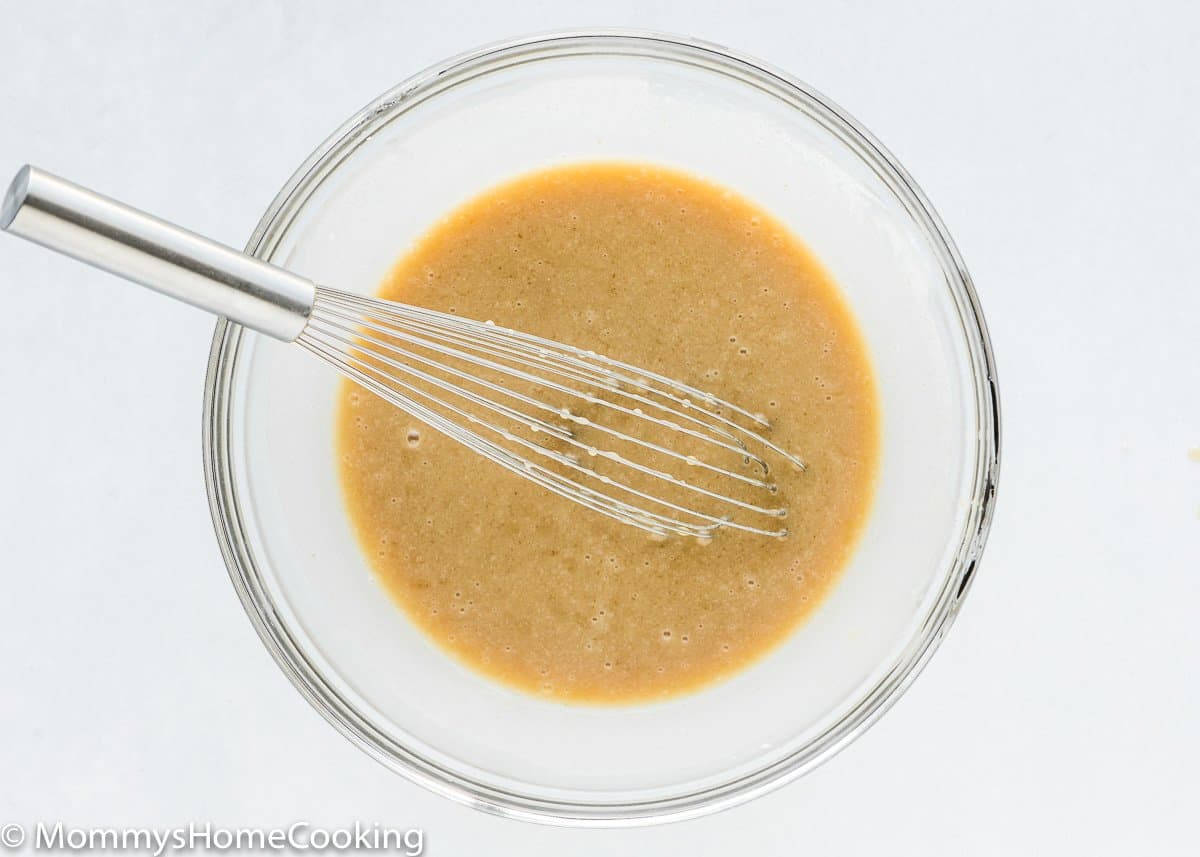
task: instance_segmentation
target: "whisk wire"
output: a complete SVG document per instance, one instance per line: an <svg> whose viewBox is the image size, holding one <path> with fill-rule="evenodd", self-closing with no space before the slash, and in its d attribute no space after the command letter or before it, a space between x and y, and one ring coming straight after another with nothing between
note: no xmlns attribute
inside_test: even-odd
<svg viewBox="0 0 1200 857"><path fill-rule="evenodd" d="M563 409L447 365L363 332L356 334L350 326L331 322L321 317L314 317L311 324L314 334L332 338L349 348L359 341L375 347L372 358L405 373L417 375L411 364L418 363L440 369L464 382L481 386L499 395L510 397L534 408L570 421L585 419ZM621 440L743 482L751 486L770 489L772 485L759 479L688 456L648 440L634 436L599 422L588 420L585 424L600 432ZM418 376L443 389L465 397L490 410L499 411L537 431L544 431L586 451L590 446L576 441L570 429L560 427L470 393L446 381L422 373ZM486 360L479 360L461 351L441 348L408 334L388 331L389 337L455 357L529 381L535 381L556 391L579 397L589 396L574 389L544 381L524 372L510 373L505 366ZM757 458L743 448L715 442L719 445L752 459ZM645 416L649 420L665 427L676 428L674 423ZM615 410L638 417L635 411L617 406ZM384 330L379 324L365 324L368 330ZM384 356L380 351L396 356L400 361ZM693 436L708 439L696 432Z"/></svg>
<svg viewBox="0 0 1200 857"><path fill-rule="evenodd" d="M563 477L542 466L523 458L463 427L405 394L371 376L369 366L356 358L346 359L342 351L304 337L299 344L311 353L331 364L363 387L492 461L558 494L615 519L637 526L656 535L678 534L707 539L719 526L726 525L768 535L775 533L730 523L725 519L702 514L635 490L636 495L704 520L706 524L691 524L635 506ZM415 388L400 383L398 386L428 398L471 423L494 429L475 416L445 403ZM557 460L564 464L578 466L564 457ZM606 476L606 484L613 484Z"/></svg>
<svg viewBox="0 0 1200 857"><path fill-rule="evenodd" d="M764 417L681 382L607 357L523 332L499 327L420 307L368 298L318 287L317 305L323 309L343 306L367 319L376 318L403 329L412 329L431 335L457 336L459 342L477 350L484 350L481 342L497 343L499 356L516 361L518 354L524 354L549 371L595 384L610 392L659 408L711 430L719 428L699 417L693 417L629 390L621 389L622 384L665 398L684 410L692 410L721 426L729 437L744 436L769 449L802 470L806 467L802 459L716 410L721 409L767 429L771 426ZM580 372L576 377L566 373L567 366ZM651 387L651 382L676 392ZM766 467L766 462L756 456L757 462Z"/></svg>
<svg viewBox="0 0 1200 857"><path fill-rule="evenodd" d="M394 398L389 391L395 386L421 397L476 426L500 434L504 439L612 487L632 494L642 499L709 522L713 525L722 525L759 532L760 528L749 528L723 517L702 513L637 489L625 483L597 473L593 469L584 467L576 459L519 437L415 386L383 373L371 362L339 350L315 339L305 337L301 344L318 356L328 361L345 361L346 370L354 370L356 379L367 373L385 378L386 383L376 379L371 389L389 401ZM666 481L679 487L746 510L781 517L784 510L767 508L718 493L693 484L664 471L657 470L609 451L596 451L596 454L641 473ZM525 415L472 396L472 401L489 409L514 415L514 419L523 420ZM371 361L380 361L409 374L413 370L397 361L372 355ZM422 372L414 372L421 378L458 394L463 392ZM402 400L393 403L407 409L413 400L403 395ZM563 439L579 447L585 446L572 438ZM494 443L484 440L499 450L508 452ZM526 471L529 462L518 459Z"/></svg>
<svg viewBox="0 0 1200 857"><path fill-rule="evenodd" d="M296 342L380 397L496 463L582 505L657 535L680 534L706 540L721 527L778 537L788 532L734 519L733 509L773 518L784 517L786 509L741 499L576 437L577 429L587 429L742 485L775 493L773 483L712 463L507 386L501 379L516 380L638 421L642 420L737 455L742 462L757 465L766 477L770 466L745 441L757 442L802 468L801 461L718 411L727 410L765 428L765 419L686 385L589 352L500 327L435 311L318 288L310 320ZM590 458L717 503L729 510L724 514L697 508L584 465L579 456L537 443L462 406L455 399L583 452ZM569 424L558 425L499 400L498 396ZM545 458L568 472L562 474L525 455ZM637 499L633 502L614 495L615 491ZM500 377L489 380L480 369ZM599 488L580 480L599 481Z"/></svg>
<svg viewBox="0 0 1200 857"><path fill-rule="evenodd" d="M506 353L498 348L479 344L479 337L495 333L495 327L483 324L479 335L472 340L468 334L446 335L436 330L429 334L423 325L411 323L402 316L385 322L386 314L376 311L364 316L334 311L329 313L368 329L384 333L390 337L421 346L435 352L544 387L548 389L629 415L645 419L664 427L722 447L742 457L748 457L765 471L769 469L765 461L748 450L743 442L730 432L642 395L621 389L612 382L574 372L553 363L549 358L549 353L536 355L536 359ZM699 426L706 431L723 435L724 441L668 419L659 418L553 381L440 343L450 341L528 368L539 369L552 375L599 386L606 392L629 398ZM577 422L582 418L567 409L557 408L552 410L564 419ZM320 316L314 316L318 324L325 320ZM607 431L603 424L596 426L601 431Z"/></svg>

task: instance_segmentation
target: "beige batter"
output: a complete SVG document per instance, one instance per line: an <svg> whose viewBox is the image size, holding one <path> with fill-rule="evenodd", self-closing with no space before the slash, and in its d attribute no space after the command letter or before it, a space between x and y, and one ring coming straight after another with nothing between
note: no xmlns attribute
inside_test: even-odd
<svg viewBox="0 0 1200 857"><path fill-rule="evenodd" d="M877 399L865 345L834 283L814 257L770 215L720 187L672 170L637 164L589 164L539 171L489 191L451 213L396 265L379 290L379 296L511 327L596 351L700 387L770 419L770 440L806 459L808 470L774 469L790 535L782 540L723 530L708 544L676 537L661 541L573 504L481 458L347 381L341 392L336 424L341 477L351 521L378 577L412 620L443 648L482 673L523 690L565 701L604 703L644 702L701 687L753 663L789 634L828 592L851 553L869 509L879 454ZM675 441L660 428L647 434L665 445Z"/></svg>

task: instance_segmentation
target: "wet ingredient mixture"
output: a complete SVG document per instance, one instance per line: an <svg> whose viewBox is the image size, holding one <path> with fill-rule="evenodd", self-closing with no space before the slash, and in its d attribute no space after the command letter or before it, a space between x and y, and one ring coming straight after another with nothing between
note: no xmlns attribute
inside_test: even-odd
<svg viewBox="0 0 1200 857"><path fill-rule="evenodd" d="M674 170L639 164L586 164L542 170L488 191L449 214L398 262L379 289L379 296L509 327L599 352L699 387L769 418L769 439L805 458L807 471L784 466L774 471L789 533L783 540L724 530L707 543L681 538L659 539L589 511L481 458L348 381L340 392L337 416L338 463L349 515L370 565L398 605L437 645L490 678L556 700L591 703L645 702L700 688L756 661L792 632L831 589L853 550L869 510L879 454L877 397L866 347L835 284L810 252L768 213L721 187ZM665 446L678 442L667 430L652 426L642 433Z"/></svg>

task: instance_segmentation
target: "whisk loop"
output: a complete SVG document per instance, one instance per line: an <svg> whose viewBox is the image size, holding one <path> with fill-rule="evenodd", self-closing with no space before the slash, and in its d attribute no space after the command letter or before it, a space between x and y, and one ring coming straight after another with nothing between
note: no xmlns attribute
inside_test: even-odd
<svg viewBox="0 0 1200 857"><path fill-rule="evenodd" d="M776 491L768 458L774 456L802 469L803 462L762 435L769 426L764 418L678 381L584 350L506 328L424 308L373 299L318 287L309 321L296 342L377 395L498 464L566 498L657 536L684 535L707 540L722 527L782 538L788 531L777 523L787 509L769 502ZM639 424L665 430L713 453L706 457L667 446L634 432ZM708 484L672 472L668 467L710 475ZM752 489L758 500L734 496L728 485ZM586 431L602 437L625 452L580 437ZM614 473L603 472L596 463L611 463ZM600 416L585 416L580 408L596 409Z"/></svg>

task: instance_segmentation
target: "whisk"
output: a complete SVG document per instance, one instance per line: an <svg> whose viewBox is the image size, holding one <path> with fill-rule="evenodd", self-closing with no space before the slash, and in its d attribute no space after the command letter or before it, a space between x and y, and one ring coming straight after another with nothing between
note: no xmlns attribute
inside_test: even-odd
<svg viewBox="0 0 1200 857"><path fill-rule="evenodd" d="M766 438L767 419L679 381L585 350L483 321L329 289L28 165L12 181L0 210L0 228L283 341L295 343L375 395L495 463L569 500L661 538L675 535L707 540L724 528L778 538L786 536L785 514L772 473L775 466L805 467L801 458Z"/></svg>

